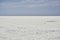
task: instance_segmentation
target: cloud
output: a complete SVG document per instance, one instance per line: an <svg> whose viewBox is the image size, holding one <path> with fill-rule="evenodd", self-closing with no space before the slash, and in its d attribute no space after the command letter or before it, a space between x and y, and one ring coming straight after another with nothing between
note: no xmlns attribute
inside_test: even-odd
<svg viewBox="0 0 60 40"><path fill-rule="evenodd" d="M60 0L2 0L0 3L0 8L12 8L23 7L27 7L25 8L29 7L28 8L41 7L47 7L52 6L50 7L60 6Z"/></svg>

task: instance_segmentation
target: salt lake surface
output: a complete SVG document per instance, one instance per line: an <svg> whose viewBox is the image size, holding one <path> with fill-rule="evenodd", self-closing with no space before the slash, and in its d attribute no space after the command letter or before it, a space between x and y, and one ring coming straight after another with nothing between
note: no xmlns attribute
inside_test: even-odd
<svg viewBox="0 0 60 40"><path fill-rule="evenodd" d="M60 16L0 16L0 40L60 40Z"/></svg>

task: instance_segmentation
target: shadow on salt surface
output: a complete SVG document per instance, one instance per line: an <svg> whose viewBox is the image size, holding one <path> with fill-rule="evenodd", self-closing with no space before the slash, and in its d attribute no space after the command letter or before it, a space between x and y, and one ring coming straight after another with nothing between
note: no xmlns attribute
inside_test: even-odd
<svg viewBox="0 0 60 40"><path fill-rule="evenodd" d="M1 36L0 35L0 39L5 39L3 40L7 39L7 37Z"/></svg>
<svg viewBox="0 0 60 40"><path fill-rule="evenodd" d="M50 21L44 21L44 24L46 24L50 26L51 25L55 25L53 26L57 25L55 26L60 26L60 21L48 20Z"/></svg>
<svg viewBox="0 0 60 40"><path fill-rule="evenodd" d="M45 24L47 22L52 23L56 23L58 21L49 20L51 21L45 21Z"/></svg>
<svg viewBox="0 0 60 40"><path fill-rule="evenodd" d="M2 26L0 26L0 28L5 28Z"/></svg>
<svg viewBox="0 0 60 40"><path fill-rule="evenodd" d="M60 36L56 37L48 38L48 40L60 40Z"/></svg>
<svg viewBox="0 0 60 40"><path fill-rule="evenodd" d="M58 22L56 21L45 21L48 22Z"/></svg>

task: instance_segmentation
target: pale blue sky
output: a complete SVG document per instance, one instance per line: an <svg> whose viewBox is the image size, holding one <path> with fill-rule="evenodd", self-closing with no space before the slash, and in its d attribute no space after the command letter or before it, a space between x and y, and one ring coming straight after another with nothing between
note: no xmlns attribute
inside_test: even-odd
<svg viewBox="0 0 60 40"><path fill-rule="evenodd" d="M12 16L10 15L14 16L12 15L23 16L46 16L44 15L49 16L60 16L60 0L0 0L0 14L1 16L4 15L10 16L8 15Z"/></svg>

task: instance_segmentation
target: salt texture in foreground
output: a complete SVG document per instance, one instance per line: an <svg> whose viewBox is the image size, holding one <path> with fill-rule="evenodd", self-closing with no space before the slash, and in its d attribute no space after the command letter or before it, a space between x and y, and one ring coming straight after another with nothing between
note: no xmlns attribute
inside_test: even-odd
<svg viewBox="0 0 60 40"><path fill-rule="evenodd" d="M42 16L44 17L40 16L0 16L0 40L60 40L60 16L56 17L58 16L52 16L54 17L50 16Z"/></svg>

